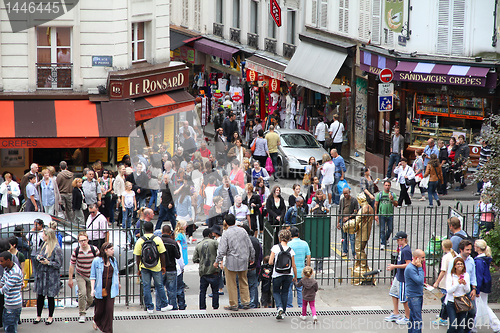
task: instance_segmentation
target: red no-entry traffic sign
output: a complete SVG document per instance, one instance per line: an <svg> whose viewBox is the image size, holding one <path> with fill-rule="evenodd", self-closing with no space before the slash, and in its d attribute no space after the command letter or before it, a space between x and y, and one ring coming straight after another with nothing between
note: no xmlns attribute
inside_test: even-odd
<svg viewBox="0 0 500 333"><path fill-rule="evenodd" d="M391 82L393 79L394 75L391 69L387 68L385 68L380 72L379 77L382 82L387 83Z"/></svg>
<svg viewBox="0 0 500 333"><path fill-rule="evenodd" d="M273 18L275 22L278 27L281 27L281 9L277 1L275 0L271 0L270 3L270 13Z"/></svg>

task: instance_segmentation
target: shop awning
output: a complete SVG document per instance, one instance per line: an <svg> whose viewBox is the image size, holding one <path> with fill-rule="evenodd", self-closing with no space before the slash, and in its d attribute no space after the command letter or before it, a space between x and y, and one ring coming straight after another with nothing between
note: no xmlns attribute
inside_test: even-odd
<svg viewBox="0 0 500 333"><path fill-rule="evenodd" d="M106 147L106 137L126 137L135 129L135 120L133 114L133 106L131 101L118 101L93 103L88 100L5 100L0 102L0 108L2 112L2 120L0 124L0 148L56 148L73 147L77 148L96 147Z"/></svg>
<svg viewBox="0 0 500 333"><path fill-rule="evenodd" d="M246 59L246 68L267 76L281 81L285 81L285 76L284 72L286 67L286 65L260 55L253 55Z"/></svg>
<svg viewBox="0 0 500 333"><path fill-rule="evenodd" d="M141 98L134 99L135 119L137 121L141 121L150 119L167 113L172 114L194 110L194 97L184 90L180 90L167 93Z"/></svg>
<svg viewBox="0 0 500 333"><path fill-rule="evenodd" d="M388 68L394 71L397 65L397 61L393 59L385 57L385 56L373 53L366 51L360 50L360 69L373 74L378 75L383 68Z"/></svg>
<svg viewBox="0 0 500 333"><path fill-rule="evenodd" d="M330 95L330 88L334 80L347 57L347 53L335 50L315 44L303 40L296 51L285 70L286 79L298 85L306 87L312 90L326 95Z"/></svg>
<svg viewBox="0 0 500 333"><path fill-rule="evenodd" d="M202 38L193 42L193 47L197 50L213 56L216 56L223 59L227 61L231 61L235 53L239 52L239 49L229 46L210 40L206 38Z"/></svg>
<svg viewBox="0 0 500 333"><path fill-rule="evenodd" d="M400 61L395 70L395 80L403 81L453 85L476 86L482 87L486 86L488 73L490 69L486 67L479 67L460 65L444 64L440 64L420 62L412 62Z"/></svg>
<svg viewBox="0 0 500 333"><path fill-rule="evenodd" d="M170 29L170 50L174 50L184 45L188 42L192 41L193 36L189 35L183 34L172 29Z"/></svg>

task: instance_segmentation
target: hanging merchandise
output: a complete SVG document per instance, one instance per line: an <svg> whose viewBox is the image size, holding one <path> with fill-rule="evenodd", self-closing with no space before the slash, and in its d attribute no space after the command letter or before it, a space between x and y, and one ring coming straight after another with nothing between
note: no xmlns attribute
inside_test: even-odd
<svg viewBox="0 0 500 333"><path fill-rule="evenodd" d="M209 120L208 114L209 116L208 107L208 99L205 95L203 98L202 96L201 107L201 116L202 114L201 121L201 126L204 127L208 124Z"/></svg>
<svg viewBox="0 0 500 333"><path fill-rule="evenodd" d="M227 88L228 80L224 78L219 78L218 81L218 89L224 92L228 91L227 90Z"/></svg>

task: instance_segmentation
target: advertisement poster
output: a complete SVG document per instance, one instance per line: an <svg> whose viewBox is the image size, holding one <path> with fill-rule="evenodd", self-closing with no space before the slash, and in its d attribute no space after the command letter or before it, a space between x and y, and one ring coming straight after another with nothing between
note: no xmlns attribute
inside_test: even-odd
<svg viewBox="0 0 500 333"><path fill-rule="evenodd" d="M168 116L164 118L164 143L165 143L167 147L167 151L172 155L173 155L173 151L175 139L174 140L175 134L175 128L174 130L175 124L175 116Z"/></svg>
<svg viewBox="0 0 500 333"><path fill-rule="evenodd" d="M404 0L385 0L385 7L384 14L386 26L392 31L398 33L402 32L404 17Z"/></svg>
<svg viewBox="0 0 500 333"><path fill-rule="evenodd" d="M117 140L117 161L121 161L124 155L130 155L130 138L128 137L118 137Z"/></svg>
<svg viewBox="0 0 500 333"><path fill-rule="evenodd" d="M0 149L1 151L2 167L6 168L17 167L24 167L25 165L25 150L23 149Z"/></svg>

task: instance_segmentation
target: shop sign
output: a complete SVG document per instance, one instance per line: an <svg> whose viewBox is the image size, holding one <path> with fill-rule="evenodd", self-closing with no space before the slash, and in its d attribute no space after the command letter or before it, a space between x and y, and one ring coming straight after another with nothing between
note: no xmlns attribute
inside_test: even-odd
<svg viewBox="0 0 500 333"><path fill-rule="evenodd" d="M194 64L196 60L196 50L193 48L183 45L173 51L173 55L172 60L179 60L184 61L188 63Z"/></svg>
<svg viewBox="0 0 500 333"><path fill-rule="evenodd" d="M92 56L92 66L112 67L112 56Z"/></svg>
<svg viewBox="0 0 500 333"><path fill-rule="evenodd" d="M397 33L401 32L403 28L404 12L404 0L385 0L384 12L385 22L388 28L392 31Z"/></svg>
<svg viewBox="0 0 500 333"><path fill-rule="evenodd" d="M278 27L281 27L282 23L281 22L281 9L277 1L278 0L271 0L270 3L270 13L275 22Z"/></svg>
<svg viewBox="0 0 500 333"><path fill-rule="evenodd" d="M188 75L190 71L186 68L184 69L166 72L151 75L137 76L132 78L116 79L111 78L109 81L109 85L110 99L123 99L140 97L145 96L162 93L169 91L176 90L188 87L189 83Z"/></svg>
<svg viewBox="0 0 500 333"><path fill-rule="evenodd" d="M436 74L415 73L401 72L397 72L395 79L399 81L416 82L436 84L450 85L473 86L484 87L486 84L486 78L484 77L453 76L448 75Z"/></svg>
<svg viewBox="0 0 500 333"><path fill-rule="evenodd" d="M269 82L269 88L271 92L279 92L280 86L280 81L277 80L277 79L272 78Z"/></svg>
<svg viewBox="0 0 500 333"><path fill-rule="evenodd" d="M238 94L236 94L232 96L232 100L238 102L242 100L242 96Z"/></svg>
<svg viewBox="0 0 500 333"><path fill-rule="evenodd" d="M223 97L224 94L223 93L219 91L219 92L214 93L213 96L218 99Z"/></svg>
<svg viewBox="0 0 500 333"><path fill-rule="evenodd" d="M263 75L258 75L258 86L261 87L266 87L268 86L268 82L267 78Z"/></svg>
<svg viewBox="0 0 500 333"><path fill-rule="evenodd" d="M251 82L256 81L258 76L256 72L253 70L247 69L246 72L246 80L247 82Z"/></svg>
<svg viewBox="0 0 500 333"><path fill-rule="evenodd" d="M246 68L252 70L269 77L277 79L281 81L285 82L285 74L282 72L277 71L272 69L247 60L246 64Z"/></svg>

